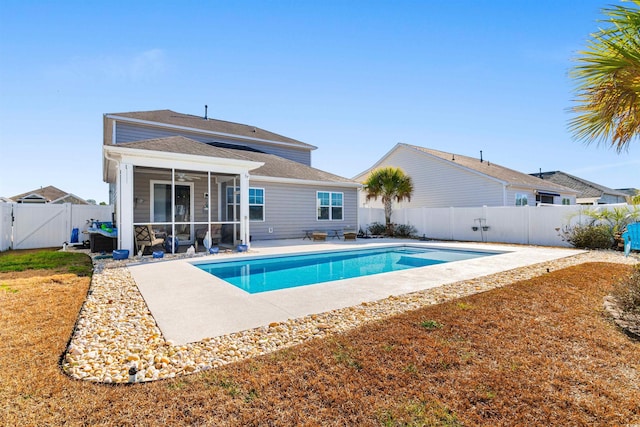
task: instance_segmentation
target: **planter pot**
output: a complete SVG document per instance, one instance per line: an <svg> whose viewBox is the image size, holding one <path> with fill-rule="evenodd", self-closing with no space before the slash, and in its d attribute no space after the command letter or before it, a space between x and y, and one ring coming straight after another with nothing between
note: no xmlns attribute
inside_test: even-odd
<svg viewBox="0 0 640 427"><path fill-rule="evenodd" d="M114 260L123 260L128 258L129 256L129 250L114 250L112 254Z"/></svg>
<svg viewBox="0 0 640 427"><path fill-rule="evenodd" d="M179 241L177 237L170 236L165 239L164 246L164 248L167 253L171 253L172 251L172 244L174 248L174 252L177 253L178 251Z"/></svg>
<svg viewBox="0 0 640 427"><path fill-rule="evenodd" d="M155 258L163 258L164 254L164 252L162 251L155 251L152 253L152 257Z"/></svg>
<svg viewBox="0 0 640 427"><path fill-rule="evenodd" d="M214 246L209 249L209 254L218 254L219 252L219 248L218 246Z"/></svg>
<svg viewBox="0 0 640 427"><path fill-rule="evenodd" d="M474 231L478 231L478 227L476 226L472 226L472 230Z"/></svg>
<svg viewBox="0 0 640 427"><path fill-rule="evenodd" d="M240 252L246 252L248 249L248 245L244 244L239 244L241 245L237 245L237 251Z"/></svg>
<svg viewBox="0 0 640 427"><path fill-rule="evenodd" d="M487 231L489 228L489 226L482 226L482 230L485 231Z"/></svg>

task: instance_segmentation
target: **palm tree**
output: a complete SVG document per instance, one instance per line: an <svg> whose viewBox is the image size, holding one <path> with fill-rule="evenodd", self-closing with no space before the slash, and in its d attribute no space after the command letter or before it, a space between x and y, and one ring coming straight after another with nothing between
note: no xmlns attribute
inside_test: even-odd
<svg viewBox="0 0 640 427"><path fill-rule="evenodd" d="M409 202L413 191L413 185L411 177L405 174L401 168L385 167L373 171L364 184L367 194L366 199L368 201L372 199L377 200L379 196L384 206L386 227L388 234L392 234L391 224L392 204L394 200L401 202L406 199Z"/></svg>
<svg viewBox="0 0 640 427"><path fill-rule="evenodd" d="M578 64L571 70L571 75L576 81L577 105L571 109L578 115L570 121L569 127L576 139L586 142L609 143L619 152L628 148L631 140L640 134L640 9L633 7L615 6L602 11L608 17L603 21L610 25L591 35L586 50L579 52ZM636 6L640 6L640 0L631 0Z"/></svg>

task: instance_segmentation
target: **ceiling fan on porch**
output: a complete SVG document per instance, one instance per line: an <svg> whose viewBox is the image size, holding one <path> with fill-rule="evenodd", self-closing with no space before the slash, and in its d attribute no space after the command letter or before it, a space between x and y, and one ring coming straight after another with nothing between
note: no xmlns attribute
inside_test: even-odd
<svg viewBox="0 0 640 427"><path fill-rule="evenodd" d="M176 173L176 180L180 182L190 181L202 179L198 176L195 176L184 173Z"/></svg>

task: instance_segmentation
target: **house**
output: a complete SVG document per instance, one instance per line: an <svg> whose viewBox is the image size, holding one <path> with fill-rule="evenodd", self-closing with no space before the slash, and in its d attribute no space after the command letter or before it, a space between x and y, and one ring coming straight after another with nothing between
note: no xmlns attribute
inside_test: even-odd
<svg viewBox="0 0 640 427"><path fill-rule="evenodd" d="M256 127L202 117L165 110L104 114L103 178L110 186L110 199L114 205L119 232L118 245L120 249L134 249L134 226L151 224L153 228L175 237L184 245L191 245L207 231L220 236L221 242L231 245L265 239L303 238L306 230L339 230L356 227L358 189L362 186L355 181L311 167L311 152L317 147Z"/></svg>
<svg viewBox="0 0 640 427"><path fill-rule="evenodd" d="M632 204L640 204L640 189L634 188L624 188L620 189L616 189L616 191L619 191L627 195L627 203Z"/></svg>
<svg viewBox="0 0 640 427"><path fill-rule="evenodd" d="M413 179L414 191L410 202L402 202L400 206L406 208L417 207L459 207L535 205L539 203L558 204L575 204L576 191L493 163L482 158L474 158L402 143L399 143L370 168L352 179L363 183L372 171L381 167L399 167ZM380 200L367 202L369 206L380 207ZM367 205L364 196L361 201Z"/></svg>
<svg viewBox="0 0 640 427"><path fill-rule="evenodd" d="M589 205L620 203L626 203L627 194L621 191L612 189L575 176L561 171L550 171L548 172L539 172L532 175L549 182L555 183L573 189L577 192L576 200L576 204Z"/></svg>
<svg viewBox="0 0 640 427"><path fill-rule="evenodd" d="M85 205L89 205L89 202L71 193L68 193L52 185L20 194L9 198L12 202L19 203L32 203L43 204L47 203L56 204L68 203Z"/></svg>

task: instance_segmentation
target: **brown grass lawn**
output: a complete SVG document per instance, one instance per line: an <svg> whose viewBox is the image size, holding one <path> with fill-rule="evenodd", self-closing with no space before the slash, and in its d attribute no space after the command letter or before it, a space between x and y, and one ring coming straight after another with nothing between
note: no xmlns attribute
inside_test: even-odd
<svg viewBox="0 0 640 427"><path fill-rule="evenodd" d="M0 425L391 425L623 425L640 423L640 344L623 335L607 318L602 309L603 298L620 278L631 273L629 267L615 264L583 264L482 294L414 311L380 322L369 324L350 332L195 375L152 383L115 386L87 383L67 378L58 366L89 285L89 279L65 275L0 278Z"/></svg>

